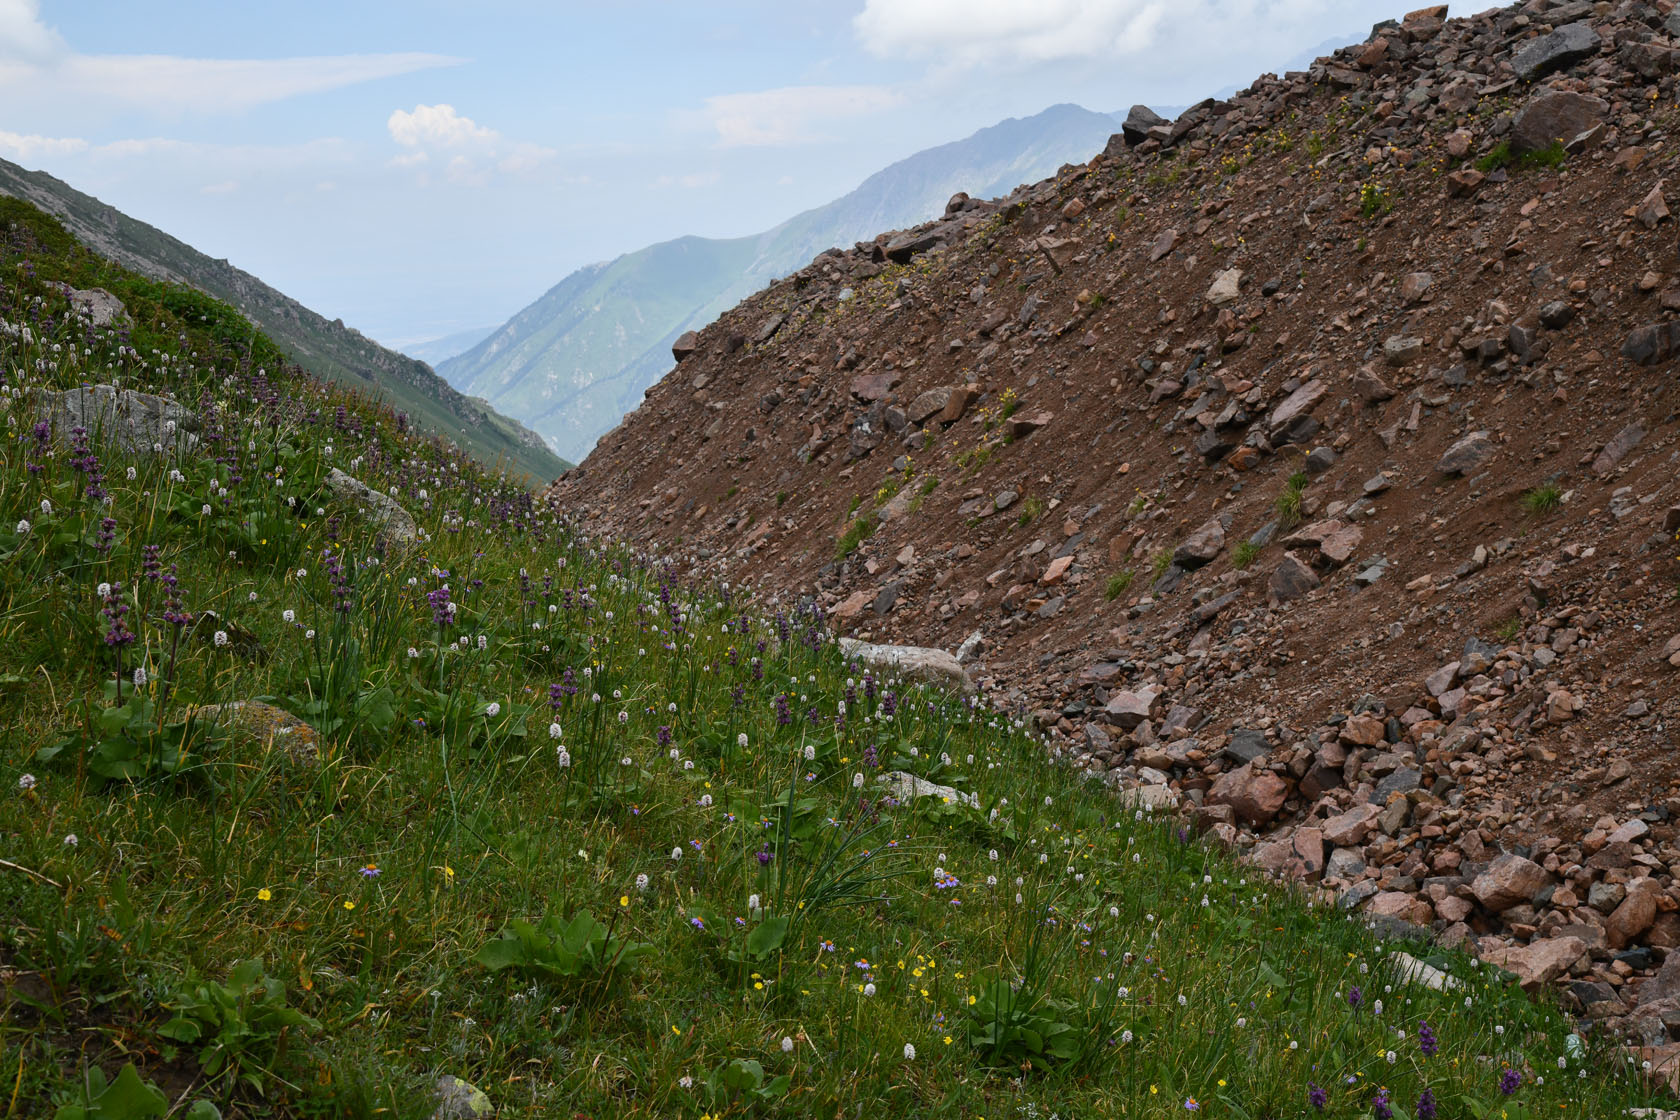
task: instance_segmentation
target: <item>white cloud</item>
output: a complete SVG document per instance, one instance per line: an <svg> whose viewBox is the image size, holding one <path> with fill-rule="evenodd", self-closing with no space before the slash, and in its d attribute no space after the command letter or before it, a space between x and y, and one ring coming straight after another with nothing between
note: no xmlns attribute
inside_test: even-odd
<svg viewBox="0 0 1680 1120"><path fill-rule="evenodd" d="M64 115L107 116L139 112L169 115L238 113L258 105L434 67L458 64L461 60L442 55L418 52L262 59L207 59L160 55L97 55L76 53L40 19L38 0L0 0L0 98L28 99L28 104Z"/></svg>
<svg viewBox="0 0 1680 1120"><path fill-rule="evenodd" d="M1151 52L1169 39L1227 48L1238 43L1283 38L1301 30L1310 21L1336 11L1346 0L1033 0L1032 4L1012 0L867 0L853 27L866 49L881 57L926 58L957 67L991 63L1032 63L1136 56Z"/></svg>
<svg viewBox="0 0 1680 1120"><path fill-rule="evenodd" d="M410 169L426 164L432 155L449 156L444 170L449 181L466 186L486 186L492 169L507 174L525 173L556 158L556 150L531 143L509 141L498 132L458 113L449 103L433 105L417 104L412 111L394 110L387 120L387 129L393 141L410 150L391 159L391 165ZM429 176L421 175L422 186L430 181Z"/></svg>
<svg viewBox="0 0 1680 1120"><path fill-rule="evenodd" d="M37 0L0 0L0 61L38 60L48 58L64 49L61 39L40 21Z"/></svg>
<svg viewBox="0 0 1680 1120"><path fill-rule="evenodd" d="M388 119L387 127L392 139L401 145L412 148L450 148L495 144L500 138L495 130L483 127L469 118L460 116L450 104L426 105L420 104L412 111L394 110Z"/></svg>
<svg viewBox="0 0 1680 1120"><path fill-rule="evenodd" d="M59 156L76 153L86 150L88 145L84 139L71 137L60 138L18 133L0 130L0 150L16 160L31 161L41 156Z"/></svg>
<svg viewBox="0 0 1680 1120"><path fill-rule="evenodd" d="M716 131L721 147L778 146L822 139L815 126L821 121L867 116L901 104L902 95L881 86L800 86L714 96L706 99L704 115Z"/></svg>

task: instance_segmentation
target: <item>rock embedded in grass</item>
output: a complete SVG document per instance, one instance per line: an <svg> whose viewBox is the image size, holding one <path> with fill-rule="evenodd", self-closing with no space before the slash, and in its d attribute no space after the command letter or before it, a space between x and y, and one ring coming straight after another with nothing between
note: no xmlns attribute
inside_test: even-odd
<svg viewBox="0 0 1680 1120"><path fill-rule="evenodd" d="M192 710L196 720L224 727L233 733L236 740L254 743L265 752L271 748L278 750L291 762L303 765L312 765L318 762L320 738L314 727L288 712L265 702L253 700L242 700L198 707Z"/></svg>
<svg viewBox="0 0 1680 1120"><path fill-rule="evenodd" d="M82 427L95 439L128 452L148 452L157 448L189 450L196 445L199 420L195 413L170 398L102 383L56 392L38 392L35 396L35 415L52 423L57 439L68 440L72 428Z"/></svg>
<svg viewBox="0 0 1680 1120"><path fill-rule="evenodd" d="M977 688L955 656L946 650L922 647L874 644L842 637L839 644L843 657L872 667L896 670L906 678L967 693L974 692Z"/></svg>
<svg viewBox="0 0 1680 1120"><path fill-rule="evenodd" d="M487 1095L475 1086L452 1075L446 1074L438 1079L435 1089L436 1109L432 1115L432 1120L485 1120L494 1115L495 1109Z"/></svg>
<svg viewBox="0 0 1680 1120"><path fill-rule="evenodd" d="M973 808L979 808L978 798L974 794L961 792L952 787L940 785L904 771L891 771L878 777L877 782L884 787L888 795L901 804L908 804L921 797L935 797L945 802L961 804Z"/></svg>
<svg viewBox="0 0 1680 1120"><path fill-rule="evenodd" d="M327 489L338 499L351 503L368 523L376 528L382 541L388 546L411 545L419 540L418 528L413 516L390 496L372 489L354 477L337 468L331 468L326 481Z"/></svg>

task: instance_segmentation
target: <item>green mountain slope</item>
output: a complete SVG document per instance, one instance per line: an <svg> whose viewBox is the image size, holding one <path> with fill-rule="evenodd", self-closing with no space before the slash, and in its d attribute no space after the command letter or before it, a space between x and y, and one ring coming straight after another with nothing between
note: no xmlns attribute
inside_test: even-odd
<svg viewBox="0 0 1680 1120"><path fill-rule="evenodd" d="M381 346L339 320L329 320L223 260L210 258L170 235L130 217L50 176L0 159L0 192L25 200L58 218L72 234L96 253L151 277L192 286L235 306L281 347L291 359L316 376L349 386L407 412L417 427L454 441L480 461L540 480L554 477L568 467L537 434L456 390L424 363Z"/></svg>
<svg viewBox="0 0 1680 1120"><path fill-rule="evenodd" d="M678 238L575 271L473 348L440 364L439 371L453 385L534 427L567 457L578 460L640 400L644 391L671 367L670 343L684 331L699 327L772 280L806 264L820 252L936 217L956 191L989 198L1051 174L1064 163L1085 161L1101 149L1117 126L1112 116L1060 104L1032 117L1007 120L962 140L920 152L875 173L849 194L755 236L733 239Z"/></svg>

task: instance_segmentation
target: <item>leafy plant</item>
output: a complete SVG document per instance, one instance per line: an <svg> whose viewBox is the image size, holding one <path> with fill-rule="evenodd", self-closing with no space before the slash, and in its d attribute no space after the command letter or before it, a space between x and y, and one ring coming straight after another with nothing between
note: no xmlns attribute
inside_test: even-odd
<svg viewBox="0 0 1680 1120"><path fill-rule="evenodd" d="M190 711L165 723L159 704L151 692L132 691L121 704L115 703L118 682L110 681L104 688L109 704L84 714L84 725L36 752L36 761L49 762L65 754L83 760L88 773L101 781L140 780L196 771L208 764L206 749L225 740L226 732L211 721L196 718Z"/></svg>
<svg viewBox="0 0 1680 1120"><path fill-rule="evenodd" d="M102 1070L96 1066L87 1067L77 1085L76 1099L60 1106L54 1114L54 1120L156 1120L170 1114L168 1098L154 1083L143 1080L132 1063L126 1063L114 1080L108 1082ZM221 1120L221 1113L211 1102L201 1099L193 1103L183 1115L183 1120Z"/></svg>
<svg viewBox="0 0 1680 1120"><path fill-rule="evenodd" d="M1007 980L997 979L988 986L969 1011L968 1041L988 1064L996 1066L1047 1065L1070 1060L1080 1052L1077 1028L1057 1016L1071 1013L1064 1002L1041 998L1024 986L1016 990Z"/></svg>
<svg viewBox="0 0 1680 1120"><path fill-rule="evenodd" d="M1361 217L1368 220L1387 214L1393 207L1393 201L1381 184L1368 182L1361 185L1359 198Z"/></svg>
<svg viewBox="0 0 1680 1120"><path fill-rule="evenodd" d="M1113 601L1126 592L1132 584L1135 578L1135 571L1129 568L1111 575L1106 583L1104 595L1106 601Z"/></svg>
<svg viewBox="0 0 1680 1120"><path fill-rule="evenodd" d="M715 1068L703 1084L703 1093L707 1102L712 1108L722 1110L737 1107L749 1110L760 1104L767 1104L785 1095L791 1085L791 1077L785 1073L766 1082L762 1065L754 1059L733 1058L725 1061Z"/></svg>
<svg viewBox="0 0 1680 1120"><path fill-rule="evenodd" d="M1157 551L1151 559L1151 578L1152 582L1160 579L1172 564L1172 551L1164 548Z"/></svg>
<svg viewBox="0 0 1680 1120"><path fill-rule="evenodd" d="M510 969L551 981L588 981L604 990L614 987L655 950L651 944L625 940L585 909L568 921L553 913L535 923L514 918L472 957L476 962L493 972Z"/></svg>
<svg viewBox="0 0 1680 1120"><path fill-rule="evenodd" d="M1239 570L1245 569L1252 564L1262 550L1258 545L1246 539L1236 545L1232 553L1232 566Z"/></svg>
<svg viewBox="0 0 1680 1120"><path fill-rule="evenodd" d="M229 1084L242 1081L260 1094L283 1059L288 1033L308 1033L319 1029L320 1023L287 1005L283 981L266 975L262 959L254 958L235 963L226 982L202 981L179 989L165 1004L175 1015L157 1030L161 1036L197 1048L197 1057L206 1078L225 1078Z"/></svg>
<svg viewBox="0 0 1680 1120"><path fill-rule="evenodd" d="M124 1064L115 1080L108 1082L102 1070L96 1066L89 1066L82 1075L77 1101L60 1107L54 1114L54 1120L150 1120L164 1116L168 1109L168 1099L155 1085L142 1080L133 1063Z"/></svg>
<svg viewBox="0 0 1680 1120"><path fill-rule="evenodd" d="M1022 501L1020 512L1016 519L1017 528L1024 528L1044 513L1045 503L1037 497L1028 497Z"/></svg>

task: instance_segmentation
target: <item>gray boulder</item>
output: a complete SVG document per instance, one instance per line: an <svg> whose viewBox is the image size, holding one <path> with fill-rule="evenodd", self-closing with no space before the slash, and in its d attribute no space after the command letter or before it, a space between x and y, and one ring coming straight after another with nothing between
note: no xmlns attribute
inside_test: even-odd
<svg viewBox="0 0 1680 1120"><path fill-rule="evenodd" d="M335 498L352 504L367 522L376 528L382 541L388 546L412 545L419 540L418 527L412 515L391 497L367 486L359 480L334 467L326 478L326 487Z"/></svg>
<svg viewBox="0 0 1680 1120"><path fill-rule="evenodd" d="M1568 24L1529 42L1513 54L1511 64L1518 78L1532 81L1571 66L1597 53L1601 46L1601 39L1586 21Z"/></svg>
<svg viewBox="0 0 1680 1120"><path fill-rule="evenodd" d="M1135 146L1149 139L1149 129L1170 124L1168 120L1158 115L1146 106L1140 104L1132 106L1122 125L1122 134L1127 144Z"/></svg>
<svg viewBox="0 0 1680 1120"><path fill-rule="evenodd" d="M1216 558L1225 545L1225 526L1220 518L1213 518L1202 525L1175 549L1172 559L1173 563L1185 569L1199 568Z"/></svg>
<svg viewBox="0 0 1680 1120"><path fill-rule="evenodd" d="M1467 474L1484 464L1493 454L1495 449L1487 431L1477 431L1468 434L1450 446L1436 465L1436 470L1445 474Z"/></svg>
<svg viewBox="0 0 1680 1120"><path fill-rule="evenodd" d="M87 317L94 327L107 327L128 318L125 306L117 297L102 288L77 289L67 283L59 283L55 286L67 297L77 312Z"/></svg>
<svg viewBox="0 0 1680 1120"><path fill-rule="evenodd" d="M945 650L920 647L873 644L842 637L840 646L842 657L874 667L893 670L906 678L967 693L975 691L976 687L954 655Z"/></svg>
<svg viewBox="0 0 1680 1120"><path fill-rule="evenodd" d="M167 449L189 450L197 444L198 417L192 411L168 398L100 383L59 392L39 391L34 398L35 415L52 423L56 439L67 440L73 427L86 428L93 440L133 452Z"/></svg>

